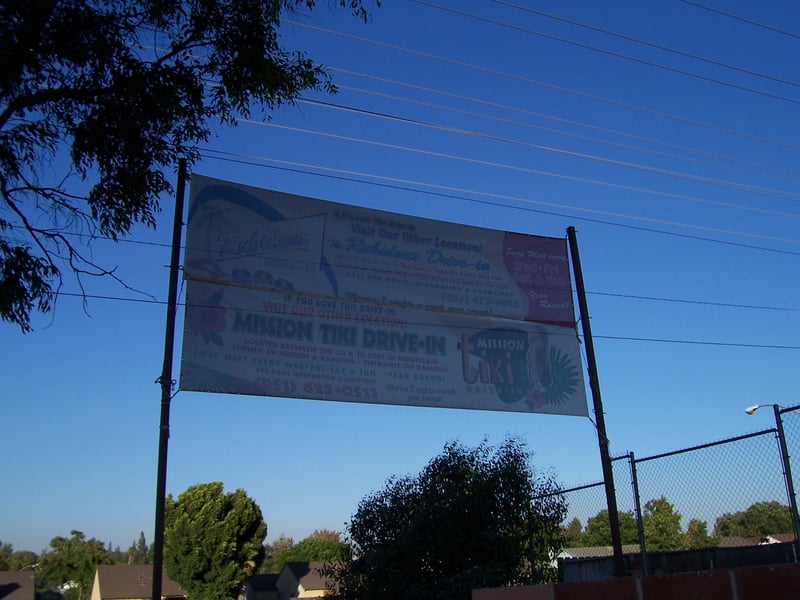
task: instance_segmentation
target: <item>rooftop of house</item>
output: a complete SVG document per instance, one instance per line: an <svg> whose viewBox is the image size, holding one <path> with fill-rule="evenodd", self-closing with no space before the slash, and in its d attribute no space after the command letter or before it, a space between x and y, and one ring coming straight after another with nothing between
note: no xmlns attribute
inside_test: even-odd
<svg viewBox="0 0 800 600"><path fill-rule="evenodd" d="M141 598L150 598L152 590L153 565L98 565L96 573L99 583L102 600L115 600ZM173 581L163 571L162 580L162 597L169 598L184 598L186 595L179 585Z"/></svg>
<svg viewBox="0 0 800 600"><path fill-rule="evenodd" d="M613 546L597 546L595 547L577 547L565 548L558 557L565 558L577 558L604 557L613 556ZM631 554L640 552L640 548L638 544L626 545L621 546L624 554Z"/></svg>
<svg viewBox="0 0 800 600"><path fill-rule="evenodd" d="M262 591L277 590L277 581L280 574L253 574L248 580L252 588L257 591Z"/></svg>
<svg viewBox="0 0 800 600"><path fill-rule="evenodd" d="M320 573L326 563L323 561L314 561L310 562L289 562L283 567L289 569L302 587L306 590L323 590L327 588L326 578Z"/></svg>
<svg viewBox="0 0 800 600"><path fill-rule="evenodd" d="M34 576L33 571L0 571L0 600L33 600L35 595Z"/></svg>

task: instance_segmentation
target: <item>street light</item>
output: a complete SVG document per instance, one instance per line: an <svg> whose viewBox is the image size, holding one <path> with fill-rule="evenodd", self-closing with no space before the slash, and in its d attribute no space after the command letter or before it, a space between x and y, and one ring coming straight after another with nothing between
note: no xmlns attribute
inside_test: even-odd
<svg viewBox="0 0 800 600"><path fill-rule="evenodd" d="M793 546L795 551L795 562L798 562L798 544L800 544L800 517L798 517L798 511L791 470L790 460L787 447L781 414L781 407L777 404L768 404L762 405L756 404L746 408L745 411L748 415L752 415L760 408L767 406L772 406L776 425L786 488L789 500L795 538Z"/></svg>

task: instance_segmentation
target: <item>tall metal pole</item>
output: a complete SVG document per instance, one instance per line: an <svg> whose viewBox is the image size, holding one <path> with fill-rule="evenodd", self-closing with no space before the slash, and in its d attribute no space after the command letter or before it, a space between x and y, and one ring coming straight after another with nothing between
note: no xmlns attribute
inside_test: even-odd
<svg viewBox="0 0 800 600"><path fill-rule="evenodd" d="M614 486L612 465L607 437L595 356L588 309L575 231L574 227L570 226L567 231L578 299L585 345L589 380L593 403L607 503L614 560L614 575L618 577L625 575L625 564L622 549L618 512Z"/></svg>
<svg viewBox="0 0 800 600"><path fill-rule="evenodd" d="M792 475L790 461L779 404L772 404L774 412L783 467L783 471L791 513L792 520L795 538L794 542L795 554L795 562L797 562L799 553L798 544L800 544L800 517L798 517L798 510Z"/></svg>
<svg viewBox="0 0 800 600"><path fill-rule="evenodd" d="M161 407L156 495L155 528L153 544L153 567L151 600L162 600L162 580L166 489L170 407L172 395L172 375L178 283L184 198L186 177L186 159L180 159L178 167L178 171L172 241L164 348L163 366L161 375L157 381L161 386Z"/></svg>

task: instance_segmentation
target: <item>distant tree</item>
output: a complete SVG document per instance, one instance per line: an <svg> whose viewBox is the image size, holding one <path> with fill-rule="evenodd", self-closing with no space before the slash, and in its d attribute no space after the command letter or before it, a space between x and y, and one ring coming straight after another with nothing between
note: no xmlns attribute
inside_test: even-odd
<svg viewBox="0 0 800 600"><path fill-rule="evenodd" d="M67 585L64 594L65 600L82 600L89 597L93 581L95 571L98 565L111 563L106 549L103 543L94 538L86 539L82 531L72 530L69 538L61 537L55 537L50 542L50 549L46 550L39 558L39 580L46 582L48 587L60 587Z"/></svg>
<svg viewBox="0 0 800 600"><path fill-rule="evenodd" d="M340 532L326 529L320 530L314 530L311 535L306 538L319 538L338 542L342 542L342 536Z"/></svg>
<svg viewBox="0 0 800 600"><path fill-rule="evenodd" d="M418 475L389 479L383 489L363 499L347 527L347 533L355 560L341 563L328 574L341 599L460 598L469 599L474 588L541 582L553 577L552 558L560 549L561 535L559 525L565 516L566 506L559 487L552 478L535 474L531 466L529 453L521 441L508 439L496 449L484 443L475 448L466 448L454 442L446 445L442 454L432 459Z"/></svg>
<svg viewBox="0 0 800 600"><path fill-rule="evenodd" d="M341 540L341 533L329 530L315 530L311 535L295 544L292 538L281 534L273 543L266 546L264 559L257 571L263 573L279 573L287 562L301 561L336 561L345 560L349 555L349 546Z"/></svg>
<svg viewBox="0 0 800 600"><path fill-rule="evenodd" d="M12 544L0 541L0 571L5 571L10 570L9 566L11 557L13 552L13 548Z"/></svg>
<svg viewBox="0 0 800 600"><path fill-rule="evenodd" d="M143 532L140 532L139 538L129 548L127 552L127 563L140 565L145 564L149 564L148 552L149 548L146 542L145 536Z"/></svg>
<svg viewBox="0 0 800 600"><path fill-rule="evenodd" d="M684 539L681 526L681 515L675 511L674 507L664 496L650 500L645 504L643 518L643 526L647 550L658 551L666 551L683 549Z"/></svg>
<svg viewBox="0 0 800 600"><path fill-rule="evenodd" d="M697 549L714 547L719 544L719 539L709 535L707 523L703 520L693 519L687 523L687 530L684 536L684 547L688 549Z"/></svg>
<svg viewBox="0 0 800 600"><path fill-rule="evenodd" d="M127 552L122 551L118 545L112 549L110 541L107 547L107 553L112 564L119 565L123 564L127 564Z"/></svg>
<svg viewBox="0 0 800 600"><path fill-rule="evenodd" d="M581 538L581 542L583 546L592 547L611 546L612 542L608 511L604 509L588 519L584 532ZM620 528L621 544L638 544L639 540L637 523L634 515L632 511L618 513Z"/></svg>
<svg viewBox="0 0 800 600"><path fill-rule="evenodd" d="M95 263L90 250L75 241L79 237L106 236L114 240L128 233L136 222L154 227L160 195L171 190L164 170L172 170L181 157L192 163L199 157L198 146L210 136L212 120L235 125L237 116L249 116L252 105L267 110L295 101L306 89L336 91L326 70L299 51L283 47L278 28L284 14L312 9L316 0L221 1L99 0L19 0L0 4L0 129L0 317L29 331L31 311L50 311L64 269L80 276L113 276L113 268ZM331 0L365 21L368 15L360 0Z"/></svg>
<svg viewBox="0 0 800 600"><path fill-rule="evenodd" d="M302 540L294 546L289 554L290 561L339 561L347 559L349 555L349 546L345 543L331 537L324 537L316 536L312 535Z"/></svg>
<svg viewBox="0 0 800 600"><path fill-rule="evenodd" d="M9 562L8 570L17 571L31 569L38 563L38 555L31 551L21 550L23 551L14 551L11 556Z"/></svg>
<svg viewBox="0 0 800 600"><path fill-rule="evenodd" d="M581 544L582 530L582 525L579 519L576 517L571 520L567 525L562 527L562 533L564 537L564 543L566 547L574 547Z"/></svg>
<svg viewBox="0 0 800 600"><path fill-rule="evenodd" d="M761 537L773 534L784 533L789 533L793 532L793 526L790 508L776 501L769 502L756 502L744 511L733 513L726 513L716 519L714 529L714 535L720 537L736 536L741 537Z"/></svg>
<svg viewBox="0 0 800 600"><path fill-rule="evenodd" d="M293 538L285 536L282 532L279 537L270 544L266 545L264 549L264 557L258 569L259 573L269 573L276 574L280 572L284 565L292 560L292 552L295 545Z"/></svg>
<svg viewBox="0 0 800 600"><path fill-rule="evenodd" d="M191 486L174 500L170 494L166 499L164 543L164 566L169 576L184 589L192 600L227 600L237 597L243 581L254 572L263 555L263 543L267 528L259 506L241 489L225 494L221 481Z"/></svg>

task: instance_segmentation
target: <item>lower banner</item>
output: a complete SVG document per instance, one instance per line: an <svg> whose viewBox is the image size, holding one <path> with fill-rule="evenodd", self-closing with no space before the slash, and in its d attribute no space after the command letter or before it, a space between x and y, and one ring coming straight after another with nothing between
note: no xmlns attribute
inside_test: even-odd
<svg viewBox="0 0 800 600"><path fill-rule="evenodd" d="M180 381L181 390L403 405L575 415L588 415L577 333L571 328L496 317L429 311L336 298L320 297L191 280L187 288L187 302Z"/></svg>

